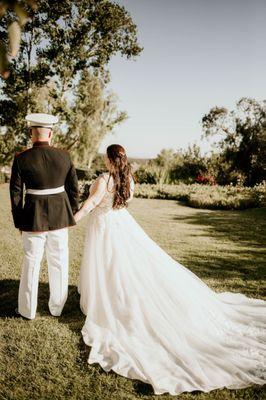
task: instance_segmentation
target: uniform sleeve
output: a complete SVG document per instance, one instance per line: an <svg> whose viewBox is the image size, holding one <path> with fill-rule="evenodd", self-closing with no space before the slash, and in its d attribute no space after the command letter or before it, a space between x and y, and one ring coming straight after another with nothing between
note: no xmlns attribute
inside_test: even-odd
<svg viewBox="0 0 266 400"><path fill-rule="evenodd" d="M98 177L94 184L91 192L88 198L84 203L80 210L75 214L75 219L77 223L80 220L96 207L101 201L103 198L106 192L106 183L105 179L101 176L99 177Z"/></svg>
<svg viewBox="0 0 266 400"><path fill-rule="evenodd" d="M73 213L74 213L78 210L79 206L79 193L78 180L75 167L71 160L71 162L70 169L67 175L65 182L65 189L67 193Z"/></svg>
<svg viewBox="0 0 266 400"><path fill-rule="evenodd" d="M14 223L14 224L16 228L20 228L21 226L22 219L23 201L23 182L20 171L17 158L16 155L13 162L10 183L10 192L11 206Z"/></svg>

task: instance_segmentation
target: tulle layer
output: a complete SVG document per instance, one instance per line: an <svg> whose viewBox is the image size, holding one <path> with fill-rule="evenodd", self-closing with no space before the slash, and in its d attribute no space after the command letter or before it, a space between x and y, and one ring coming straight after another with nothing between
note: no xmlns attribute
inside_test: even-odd
<svg viewBox="0 0 266 400"><path fill-rule="evenodd" d="M105 213L94 212L90 215L86 233L84 252L80 275L79 290L81 295L80 302L82 311L87 316L82 331L84 342L91 347L88 363L99 363L106 372L112 370L123 376L152 384L155 394L169 393L175 395L187 391L200 390L206 392L218 388L242 388L255 384L266 384L266 302L262 300L252 299L238 293L216 293L194 274L169 256L147 235L127 211L123 209L118 211L111 210Z"/></svg>

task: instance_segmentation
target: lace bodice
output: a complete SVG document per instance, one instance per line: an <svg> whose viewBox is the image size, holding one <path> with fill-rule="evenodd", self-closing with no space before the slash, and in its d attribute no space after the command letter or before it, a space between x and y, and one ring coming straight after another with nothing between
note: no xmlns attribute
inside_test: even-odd
<svg viewBox="0 0 266 400"><path fill-rule="evenodd" d="M113 183L113 179L111 176L109 180L109 174L107 173L103 173L94 181L90 188L90 194L94 192L96 186L97 186L99 178L103 178L105 180L106 184L106 185L103 196L100 202L92 211L93 215L105 213L112 209L114 198ZM97 187L96 190L97 192Z"/></svg>
<svg viewBox="0 0 266 400"><path fill-rule="evenodd" d="M84 203L82 207L75 216L76 221L80 220L83 217L90 212L94 215L104 214L112 210L114 198L114 193L113 186L114 188L113 178L107 173L103 173L94 181L90 188L90 194L88 198ZM134 182L132 178L130 186L131 195L129 201L133 198L134 188Z"/></svg>

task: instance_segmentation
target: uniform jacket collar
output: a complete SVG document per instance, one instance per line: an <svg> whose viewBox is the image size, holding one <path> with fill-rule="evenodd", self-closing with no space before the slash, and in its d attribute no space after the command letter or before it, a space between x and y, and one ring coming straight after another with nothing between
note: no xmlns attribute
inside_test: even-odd
<svg viewBox="0 0 266 400"><path fill-rule="evenodd" d="M47 141L37 141L33 143L33 147L36 147L49 146L49 142Z"/></svg>

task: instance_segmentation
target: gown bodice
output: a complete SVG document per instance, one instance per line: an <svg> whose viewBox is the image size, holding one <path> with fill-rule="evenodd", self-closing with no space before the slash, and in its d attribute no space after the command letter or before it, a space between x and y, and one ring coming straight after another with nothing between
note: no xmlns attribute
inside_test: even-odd
<svg viewBox="0 0 266 400"><path fill-rule="evenodd" d="M93 215L105 214L106 213L112 210L113 203L114 199L113 183L113 179L114 178L110 177L108 173L102 173L99 178L102 177L105 179L106 183L106 187L105 192L100 202L92 211ZM91 186L90 189L90 193L94 191L93 190L97 184L97 180L95 180Z"/></svg>
<svg viewBox="0 0 266 400"><path fill-rule="evenodd" d="M92 210L91 215L96 216L105 214L111 211L117 212L119 210L114 210L113 208L114 196L114 184L112 176L109 176L109 173L102 173L93 183L90 188L90 194L93 192L97 184L97 180L103 177L106 183L106 184L103 196L101 200L97 206ZM131 184L131 198L133 197L134 187L134 183L132 179Z"/></svg>

